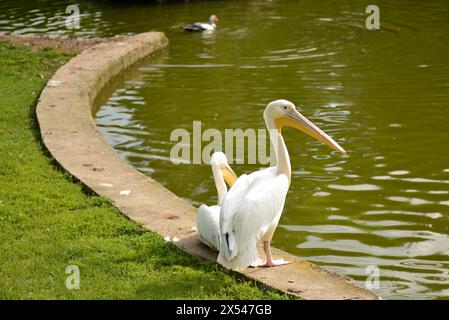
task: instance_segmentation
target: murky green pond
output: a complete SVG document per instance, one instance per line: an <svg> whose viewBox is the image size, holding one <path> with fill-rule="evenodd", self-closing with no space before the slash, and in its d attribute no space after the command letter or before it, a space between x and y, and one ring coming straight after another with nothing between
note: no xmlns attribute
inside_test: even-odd
<svg viewBox="0 0 449 320"><path fill-rule="evenodd" d="M195 205L216 202L216 197L210 169L207 165L175 165L170 162L170 133L176 128L192 129L192 120L202 120L203 129L212 128L263 128L262 111L267 102L282 97L296 103L303 113L334 137L350 154L343 157L296 131L287 129L284 133L292 161L293 177L283 216L274 238L274 245L332 270L351 276L364 285L370 265L380 269L380 289L373 290L386 298L449 298L449 3L445 1L376 1L381 13L381 30L368 32L365 27L365 8L372 2L358 1L261 1L196 2L155 5L113 5L108 2L81 2L81 29L74 32L65 28L65 2L34 1L32 5L3 0L0 4L0 31L15 33L59 33L106 36L157 29L166 32L171 44L169 50L139 64L120 78L95 114L97 123L106 138L127 161ZM212 12L221 18L217 33L210 35L184 33L179 27L186 23L207 19ZM258 170L260 165L232 165L238 174Z"/></svg>

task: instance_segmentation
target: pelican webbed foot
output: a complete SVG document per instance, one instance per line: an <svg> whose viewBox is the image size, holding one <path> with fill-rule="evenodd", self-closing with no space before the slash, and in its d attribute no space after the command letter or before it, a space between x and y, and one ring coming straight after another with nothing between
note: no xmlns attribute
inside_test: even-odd
<svg viewBox="0 0 449 320"><path fill-rule="evenodd" d="M287 261L283 259L278 259L276 260L271 260L264 263L258 263L250 265L250 267L255 268L260 267L264 267L268 268L269 267L275 267L284 265L292 263L289 261Z"/></svg>

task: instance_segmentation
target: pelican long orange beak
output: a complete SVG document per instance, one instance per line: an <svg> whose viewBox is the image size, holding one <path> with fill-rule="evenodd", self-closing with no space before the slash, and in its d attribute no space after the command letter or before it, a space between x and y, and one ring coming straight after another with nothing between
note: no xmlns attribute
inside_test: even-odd
<svg viewBox="0 0 449 320"><path fill-rule="evenodd" d="M331 148L340 152L345 155L348 153L336 142L329 136L315 125L309 120L296 110L293 110L288 112L283 116L275 120L277 129L281 130L283 126L288 126L293 127L302 131L308 135L321 142L327 145Z"/></svg>
<svg viewBox="0 0 449 320"><path fill-rule="evenodd" d="M226 164L226 166L220 169L222 173L223 177L225 181L228 185L229 187L233 187L232 186L237 179L237 176L229 165Z"/></svg>

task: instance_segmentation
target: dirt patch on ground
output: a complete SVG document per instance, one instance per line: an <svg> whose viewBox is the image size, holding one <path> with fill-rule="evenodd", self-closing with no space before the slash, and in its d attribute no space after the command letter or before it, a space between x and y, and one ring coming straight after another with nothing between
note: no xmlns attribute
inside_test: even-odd
<svg viewBox="0 0 449 320"><path fill-rule="evenodd" d="M16 35L7 35L0 33L0 41L8 41L17 44L28 45L33 47L39 49L47 47L51 47L64 52L71 52L78 53L88 48L100 43L107 41L119 41L123 40L127 36L121 36L119 35L112 38L84 38L61 36L36 36L24 35L20 36Z"/></svg>

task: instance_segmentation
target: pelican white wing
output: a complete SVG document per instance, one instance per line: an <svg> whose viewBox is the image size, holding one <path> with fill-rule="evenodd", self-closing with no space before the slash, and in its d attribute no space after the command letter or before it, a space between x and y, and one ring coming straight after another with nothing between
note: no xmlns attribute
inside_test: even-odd
<svg viewBox="0 0 449 320"><path fill-rule="evenodd" d="M253 264L257 264L259 260L257 249L257 243L259 239L271 236L277 225L283 209L286 194L288 190L289 184L287 176L283 174L276 175L271 167L261 172L256 172L248 176L244 175L237 179L236 183L228 192L224 199L220 214L220 227L221 247L218 259L219 263L228 268L235 270L239 270Z"/></svg>
<svg viewBox="0 0 449 320"><path fill-rule="evenodd" d="M211 206L201 205L198 210L197 217L197 228L199 237L201 241L215 251L218 251L220 247L219 224L220 207L215 205L216 206Z"/></svg>

